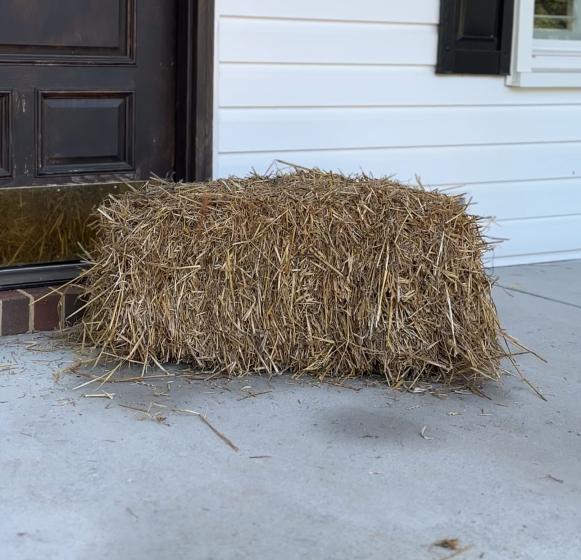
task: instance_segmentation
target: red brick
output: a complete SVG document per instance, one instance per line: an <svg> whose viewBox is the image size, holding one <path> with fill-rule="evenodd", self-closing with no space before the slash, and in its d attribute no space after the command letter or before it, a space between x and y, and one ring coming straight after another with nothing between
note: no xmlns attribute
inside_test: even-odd
<svg viewBox="0 0 581 560"><path fill-rule="evenodd" d="M61 294L49 288L35 288L23 290L33 298L32 304L34 307L34 331L49 331L61 328L61 319L60 308Z"/></svg>
<svg viewBox="0 0 581 560"><path fill-rule="evenodd" d="M29 332L29 298L15 290L0 292L0 311L1 315L0 320L0 335L14 335Z"/></svg>

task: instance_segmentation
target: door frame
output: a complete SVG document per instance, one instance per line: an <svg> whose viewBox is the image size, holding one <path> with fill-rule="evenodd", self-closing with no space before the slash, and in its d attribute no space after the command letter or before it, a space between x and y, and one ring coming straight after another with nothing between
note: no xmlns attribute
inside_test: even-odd
<svg viewBox="0 0 581 560"><path fill-rule="evenodd" d="M176 85L176 124L175 165L176 179L187 181L203 181L212 178L213 165L214 63L214 46L215 0L177 0L177 39L176 50L177 62Z"/></svg>
<svg viewBox="0 0 581 560"><path fill-rule="evenodd" d="M204 181L212 178L213 165L214 65L215 0L177 0L176 67L176 96L175 179L186 181ZM62 284L78 275L82 270L82 264L78 262L60 263L51 264L25 265L0 269L0 290L10 288Z"/></svg>

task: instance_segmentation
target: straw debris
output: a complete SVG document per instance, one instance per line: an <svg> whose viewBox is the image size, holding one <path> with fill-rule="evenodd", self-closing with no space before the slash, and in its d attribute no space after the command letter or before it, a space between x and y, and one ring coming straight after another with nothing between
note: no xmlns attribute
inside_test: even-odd
<svg viewBox="0 0 581 560"><path fill-rule="evenodd" d="M321 379L329 376L345 378L379 373L392 387L413 387L421 381L471 386L501 376L500 362L508 352L491 295L491 282L481 261L489 246L482 235L478 218L469 214L464 198L403 185L388 179L375 179L300 169L293 173L189 184L172 184L157 180L102 204L96 216L97 242L90 252L93 264L86 276L87 303L81 331L84 342L101 348L101 356L142 364L186 362L204 370L220 371L236 376L253 372L311 374Z"/></svg>

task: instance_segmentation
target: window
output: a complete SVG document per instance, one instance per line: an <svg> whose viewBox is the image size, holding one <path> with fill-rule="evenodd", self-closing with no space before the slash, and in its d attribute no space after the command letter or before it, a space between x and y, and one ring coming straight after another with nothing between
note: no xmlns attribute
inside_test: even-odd
<svg viewBox="0 0 581 560"><path fill-rule="evenodd" d="M515 18L511 73L507 80L508 85L526 87L581 87L581 0L516 0Z"/></svg>
<svg viewBox="0 0 581 560"><path fill-rule="evenodd" d="M576 40L581 39L581 27L578 15L578 11L581 4L581 0L535 0L534 25L534 38L541 39Z"/></svg>

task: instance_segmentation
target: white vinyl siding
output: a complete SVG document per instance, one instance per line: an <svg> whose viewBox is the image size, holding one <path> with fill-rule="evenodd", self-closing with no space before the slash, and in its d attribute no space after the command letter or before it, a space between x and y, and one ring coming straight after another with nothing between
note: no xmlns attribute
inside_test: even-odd
<svg viewBox="0 0 581 560"><path fill-rule="evenodd" d="M439 0L410 0L396 3L383 0L292 0L217 0L215 151L215 176L244 175L254 169L263 173L276 159L350 173L363 171L377 175L392 175L403 181L415 182L418 176L424 185L464 192L473 200L473 212L496 218L489 235L509 239L495 250L494 264L499 265L581 257L581 89L507 88L503 77L437 76L435 70Z"/></svg>

